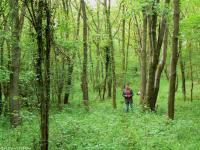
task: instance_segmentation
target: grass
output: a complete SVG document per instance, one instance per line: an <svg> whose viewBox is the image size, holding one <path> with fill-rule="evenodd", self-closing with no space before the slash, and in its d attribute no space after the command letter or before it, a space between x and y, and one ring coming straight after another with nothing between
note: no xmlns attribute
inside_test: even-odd
<svg viewBox="0 0 200 150"><path fill-rule="evenodd" d="M177 94L176 101L175 120L173 121L169 120L166 115L167 109L167 94L166 81L162 81L161 93L158 99L158 109L156 113L142 112L138 105L138 96L135 96L135 106L132 112L126 113L124 111L124 106L120 91L118 91L117 100L118 107L116 111L112 109L112 101L108 99L104 101L97 100L94 95L90 95L91 100L90 103L90 111L88 112L79 104L81 100L73 101L69 106L64 106L62 110L58 111L54 108L51 109L50 118L50 130L49 134L50 138L49 142L50 146L50 150L200 150L200 118L199 120L200 112L200 101L198 100L183 102L180 89ZM1 117L0 124L0 149L4 147L27 147L33 149L39 149L39 115L35 112L29 112L23 109L22 113L23 121L22 125L14 129L10 128L7 118ZM198 92L199 91L195 91L197 96Z"/></svg>

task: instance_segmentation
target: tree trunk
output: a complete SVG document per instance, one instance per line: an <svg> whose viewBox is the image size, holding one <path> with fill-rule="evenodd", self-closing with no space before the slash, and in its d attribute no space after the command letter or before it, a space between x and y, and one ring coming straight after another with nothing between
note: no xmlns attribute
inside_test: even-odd
<svg viewBox="0 0 200 150"><path fill-rule="evenodd" d="M46 21L45 36L46 42L45 57L44 66L45 70L43 89L45 89L44 99L41 99L41 149L44 150L48 150L49 129L49 111L50 93L50 61L51 43L51 17L50 6L50 2L47 0L45 1L45 5Z"/></svg>
<svg viewBox="0 0 200 150"><path fill-rule="evenodd" d="M125 4L122 5L123 9L122 16L123 14L122 19L122 73L123 77L122 75L123 82L123 86L124 85L126 81L125 80L126 76L125 78L125 70L126 66L125 57L126 59L125 50L125 43L126 39L125 41L125 36L126 28L125 30L126 26L125 11Z"/></svg>
<svg viewBox="0 0 200 150"><path fill-rule="evenodd" d="M131 34L131 23L132 19L129 20L128 29L128 36L127 43L126 56L126 63L125 72L126 74L128 69L129 55L129 50L130 44L130 40L131 36L130 38Z"/></svg>
<svg viewBox="0 0 200 150"><path fill-rule="evenodd" d="M109 75L110 63L110 47L107 47L106 45L106 51L105 49L106 53L106 57L105 66L105 72L106 70L105 75L104 83L103 94L103 99L105 99L106 88L108 77L109 79Z"/></svg>
<svg viewBox="0 0 200 150"><path fill-rule="evenodd" d="M180 9L180 1L178 0L174 0L174 13L173 17L174 29L173 34L172 47L172 51L170 65L170 75L169 86L168 103L168 116L170 119L174 119L174 109L175 95L176 77L177 66L178 52L178 45L179 27Z"/></svg>
<svg viewBox="0 0 200 150"><path fill-rule="evenodd" d="M142 41L141 57L140 62L141 60L141 80L140 95L140 103L143 107L146 103L145 100L146 90L147 74L147 59L146 61L147 55L146 51L147 35L147 15L145 9L143 12L143 26Z"/></svg>
<svg viewBox="0 0 200 150"><path fill-rule="evenodd" d="M69 58L68 63L67 78L67 82L66 89L64 97L64 104L69 104L69 99L71 91L72 85L72 79L74 64L74 62L73 62L75 58L76 54L75 50L72 55L72 58ZM78 40L80 29L80 24L81 8L82 4L80 4L80 7L78 11L77 19L77 23L75 35L75 40Z"/></svg>
<svg viewBox="0 0 200 150"><path fill-rule="evenodd" d="M88 32L87 18L86 11L86 5L84 0L81 0L81 4L83 19L83 51L84 53L82 73L82 86L81 84L83 95L83 101L85 106L88 107L88 86L87 71L87 66L88 50L87 38Z"/></svg>
<svg viewBox="0 0 200 150"><path fill-rule="evenodd" d="M66 84L67 82L66 89L66 90L64 98L64 104L68 104L69 102L69 98L71 90L72 82L73 67L73 62L71 62L73 60L69 60L70 62L68 62L68 69L67 76L67 80Z"/></svg>
<svg viewBox="0 0 200 150"><path fill-rule="evenodd" d="M112 83L113 87L112 86L113 91L112 95L113 101L112 100L113 104L113 108L115 109L117 108L116 99L116 81L115 68L115 64L114 49L113 37L112 32L112 28L110 20L110 0L109 0L108 9L107 6L107 0L105 0L105 12L106 16L107 28L109 36L109 40L110 52L111 63L112 71L112 81L113 79Z"/></svg>
<svg viewBox="0 0 200 150"><path fill-rule="evenodd" d="M3 58L4 50L4 46L3 48L4 43L4 39L0 39L2 40L0 44L0 68L1 70L3 66L3 62L4 56ZM2 103L3 99L3 85L1 81L0 84L0 116L2 114L3 106L3 101Z"/></svg>
<svg viewBox="0 0 200 150"><path fill-rule="evenodd" d="M20 64L21 50L19 45L20 41L20 35L22 28L24 20L25 8L25 6L22 11L22 15L20 17L19 10L19 4L18 0L10 0L9 2L11 10L11 21L12 38L11 49L11 71L10 78L9 97L9 106L11 115L9 116L11 117L10 120L12 125L17 126L20 122L20 118L19 114L20 104L18 95L19 93L19 85L18 87L19 81Z"/></svg>
<svg viewBox="0 0 200 150"><path fill-rule="evenodd" d="M193 85L194 87L193 80L193 70L192 57L192 48L190 44L189 51L189 55L190 69L190 78L191 82L190 93L190 101L193 101Z"/></svg>
<svg viewBox="0 0 200 150"><path fill-rule="evenodd" d="M167 20L167 15L166 10L165 10L163 12L159 30L158 35L158 39L157 36L157 31L156 33L158 17L157 13L156 6L159 2L159 0L154 0L153 3L152 7L152 11L154 12L150 18L149 16L149 22L148 20L149 26L149 36L150 46L152 58L150 58L149 69L148 75L147 90L147 95L146 97L148 104L153 111L155 110L155 106L157 99L155 99L155 78L159 61L160 53L162 47ZM166 9L168 8L170 0L165 0L165 8Z"/></svg>
<svg viewBox="0 0 200 150"><path fill-rule="evenodd" d="M112 96L112 74L111 70L109 70L108 81L107 85L108 89L107 92L108 90L108 98L111 98ZM112 64L108 65L111 66L111 65Z"/></svg>
<svg viewBox="0 0 200 150"><path fill-rule="evenodd" d="M158 65L156 72L155 80L154 91L154 99L157 100L159 90L160 86L160 82L161 76L162 73L166 62L167 54L168 38L168 27L166 27L165 35L164 39L163 54L162 58L159 64ZM155 101L156 102L155 100L153 105L155 105Z"/></svg>
<svg viewBox="0 0 200 150"><path fill-rule="evenodd" d="M179 60L181 72L182 82L182 90L184 101L186 101L186 90L185 79L186 81L185 76L185 63L182 57L182 41L180 38L179 43Z"/></svg>
<svg viewBox="0 0 200 150"><path fill-rule="evenodd" d="M96 86L99 86L100 82L99 80L100 76L100 41L101 39L99 35L100 35L100 2L101 1L97 0L97 33L98 35L96 39L95 38L96 52L97 53L96 58L97 62L95 74L96 74L96 75L95 79L96 83L95 82ZM99 89L100 91L101 86Z"/></svg>

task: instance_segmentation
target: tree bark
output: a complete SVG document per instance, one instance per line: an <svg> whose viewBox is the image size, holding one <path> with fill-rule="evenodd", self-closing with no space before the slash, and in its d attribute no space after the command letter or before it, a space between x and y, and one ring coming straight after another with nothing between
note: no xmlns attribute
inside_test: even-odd
<svg viewBox="0 0 200 150"><path fill-rule="evenodd" d="M126 66L125 57L126 59L125 50L125 42L126 42L125 38L126 28L125 30L126 26L125 11L125 5L123 2L123 6L121 7L123 7L122 16L122 72L123 78L122 76L123 81L123 85L124 85L126 81L125 80L126 76L125 78L125 70Z"/></svg>
<svg viewBox="0 0 200 150"><path fill-rule="evenodd" d="M19 85L18 87L19 81L20 65L21 49L19 45L20 41L20 35L22 28L24 20L25 8L25 6L22 10L21 16L19 13L19 1L17 0L10 0L9 2L11 10L11 26L12 34L11 53L11 70L10 77L9 96L9 106L11 115L10 116L10 120L11 124L15 127L20 123L19 108L20 110L19 93Z"/></svg>
<svg viewBox="0 0 200 150"><path fill-rule="evenodd" d="M168 116L170 119L174 119L174 111L175 95L176 77L178 53L178 44L179 28L180 10L180 1L178 0L173 0L174 6L173 24L174 24L173 38L172 43L172 51L170 65L170 73L169 86L168 103Z"/></svg>
<svg viewBox="0 0 200 150"><path fill-rule="evenodd" d="M88 94L88 87L87 66L88 50L88 40L87 42L88 38L87 40L88 30L87 20L86 9L86 5L84 0L81 0L81 4L83 19L83 51L84 53L82 73L82 86L81 84L83 95L83 101L85 106L88 107L88 99L89 101Z"/></svg>
<svg viewBox="0 0 200 150"><path fill-rule="evenodd" d="M103 99L105 99L106 87L109 76L110 62L110 47L106 46L105 50L106 54L105 67L105 77L104 81L103 94Z"/></svg>
<svg viewBox="0 0 200 150"><path fill-rule="evenodd" d="M154 0L153 3L152 7L152 11L155 13L151 14L153 15L148 17L149 29L149 37L151 53L151 56L149 64L148 76L147 87L146 100L148 103L148 104L152 111L155 111L155 106L157 99L153 99L155 98L155 79L157 67L159 62L160 52L162 47L167 20L167 15L166 10L165 10L163 12L159 30L158 34L158 38L157 35L157 31L156 33L158 19L158 15L157 13L156 6L159 2L159 0ZM165 8L166 9L168 8L170 0L165 0Z"/></svg>
<svg viewBox="0 0 200 150"><path fill-rule="evenodd" d="M141 57L140 62L141 60L141 80L140 95L140 103L143 107L146 103L145 100L146 90L147 74L147 59L146 61L147 55L146 49L147 45L146 47L147 39L147 17L146 10L143 10L143 26L142 41Z"/></svg>
<svg viewBox="0 0 200 150"><path fill-rule="evenodd" d="M192 48L190 43L189 50L189 55L190 69L190 78L191 82L190 91L190 101L193 101L193 89L194 85L193 80L193 70L192 57Z"/></svg>
<svg viewBox="0 0 200 150"><path fill-rule="evenodd" d="M186 90L185 79L186 81L185 76L185 63L182 56L182 41L180 38L179 43L179 60L181 72L182 82L182 92L184 100L185 102L186 100Z"/></svg>
<svg viewBox="0 0 200 150"><path fill-rule="evenodd" d="M46 22L45 35L46 45L45 54L44 69L45 67L44 74L45 72L44 79L44 85L43 89L45 89L45 99L41 99L41 136L41 149L44 150L48 150L49 144L48 146L49 132L49 111L50 93L50 61L51 43L51 17L50 6L50 2L49 0L45 0L45 5L44 7L46 15Z"/></svg>
<svg viewBox="0 0 200 150"><path fill-rule="evenodd" d="M117 108L116 99L116 82L115 67L115 63L114 50L113 37L112 32L112 28L110 20L110 0L109 1L108 7L109 8L105 7L106 20L107 24L107 30L109 31L107 31L109 35L109 39L110 53L111 62L112 72L112 85L113 87L112 86L113 91L112 94L113 98L112 96L113 108L115 109ZM107 0L105 0L105 5L107 2ZM107 6L106 4L105 6Z"/></svg>
<svg viewBox="0 0 200 150"><path fill-rule="evenodd" d="M169 33L168 28L167 26L166 28L164 40L163 53L162 60L161 58L160 62L157 67L155 79L154 92L154 98L152 98L156 100L157 99L160 86L160 82L161 76L162 73L166 62L167 54L168 38L168 31ZM155 102L156 102L155 100L153 105L155 106Z"/></svg>
<svg viewBox="0 0 200 150"><path fill-rule="evenodd" d="M68 104L69 102L69 98L71 90L72 82L73 67L73 63L72 60L69 60L68 65L67 80L66 90L64 98L64 104Z"/></svg>

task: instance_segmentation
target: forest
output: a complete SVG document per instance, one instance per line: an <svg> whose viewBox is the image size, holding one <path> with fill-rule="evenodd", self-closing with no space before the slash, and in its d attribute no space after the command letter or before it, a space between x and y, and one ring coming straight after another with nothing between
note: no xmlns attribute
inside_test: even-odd
<svg viewBox="0 0 200 150"><path fill-rule="evenodd" d="M0 150L122 150L200 150L200 28L200 0L195 0L0 0Z"/></svg>

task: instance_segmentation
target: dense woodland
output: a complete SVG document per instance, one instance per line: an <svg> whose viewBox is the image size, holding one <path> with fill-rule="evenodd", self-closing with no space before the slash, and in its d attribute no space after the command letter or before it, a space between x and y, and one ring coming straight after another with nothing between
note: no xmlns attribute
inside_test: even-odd
<svg viewBox="0 0 200 150"><path fill-rule="evenodd" d="M73 150L77 149L98 150L135 150L196 150L200 149L200 122L199 118L200 110L200 0L194 0L61 0L0 0L0 149L6 150L10 149ZM121 92L128 82L133 90L133 109L129 113L124 112L124 99Z"/></svg>

